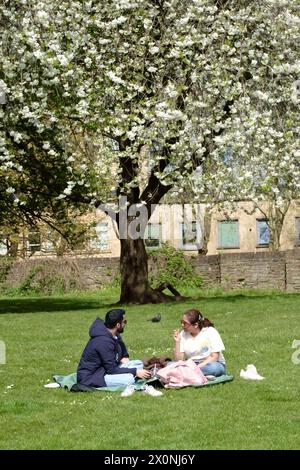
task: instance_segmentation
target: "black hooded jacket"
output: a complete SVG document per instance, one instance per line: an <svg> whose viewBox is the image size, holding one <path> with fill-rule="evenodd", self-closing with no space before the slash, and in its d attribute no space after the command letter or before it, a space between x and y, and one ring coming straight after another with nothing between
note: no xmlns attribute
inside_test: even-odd
<svg viewBox="0 0 300 470"><path fill-rule="evenodd" d="M128 356L128 354L124 343L120 335L113 337L111 333L106 327L100 318L96 318L89 330L90 339L85 348L81 357L77 370L77 383L90 387L105 387L106 385L104 378L105 374L119 374L130 373L136 376L136 368L132 368L124 369L120 368L120 363L121 359Z"/></svg>

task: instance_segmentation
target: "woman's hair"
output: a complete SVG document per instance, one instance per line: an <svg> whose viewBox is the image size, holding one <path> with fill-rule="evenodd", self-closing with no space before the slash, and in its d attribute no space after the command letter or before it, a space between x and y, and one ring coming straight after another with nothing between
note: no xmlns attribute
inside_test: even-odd
<svg viewBox="0 0 300 470"><path fill-rule="evenodd" d="M191 309L184 312L184 314L188 319L191 324L198 324L200 330L205 327L213 327L214 325L211 321L203 316L201 312L195 309Z"/></svg>

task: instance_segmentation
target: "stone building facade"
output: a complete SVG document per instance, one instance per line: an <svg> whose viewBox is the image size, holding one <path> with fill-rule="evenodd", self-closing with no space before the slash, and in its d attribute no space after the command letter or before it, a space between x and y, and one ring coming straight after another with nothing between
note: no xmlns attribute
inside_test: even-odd
<svg viewBox="0 0 300 470"><path fill-rule="evenodd" d="M271 245L272 237L271 222L268 218L268 209L267 204L260 209L255 208L251 202L238 202L234 207L224 208L215 208L209 212L204 204L160 204L156 206L145 230L145 244L150 249L155 249L167 243L191 255L196 255L203 252L208 255L219 255L227 253L260 253L272 251L300 250L300 205L295 202L291 203L286 211L280 235L278 249L273 250ZM116 225L110 218L99 211L95 212L80 219L80 223L89 227L84 240L71 251L67 247L64 252L56 241L44 230L26 231L19 239L19 252L25 257L55 256L57 254L65 254L81 256L104 257L118 257L120 253L120 245ZM0 255L7 255L7 245L4 235L0 233Z"/></svg>

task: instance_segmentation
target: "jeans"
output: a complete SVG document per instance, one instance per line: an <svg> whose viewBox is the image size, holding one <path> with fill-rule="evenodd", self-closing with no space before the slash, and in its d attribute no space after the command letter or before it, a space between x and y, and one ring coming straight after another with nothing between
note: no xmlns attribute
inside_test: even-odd
<svg viewBox="0 0 300 470"><path fill-rule="evenodd" d="M202 368L201 369L204 375L213 375L217 377L226 374L226 365L220 362L216 361L214 362L209 363Z"/></svg>
<svg viewBox="0 0 300 470"><path fill-rule="evenodd" d="M204 375L213 375L217 377L226 374L226 365L220 362L215 361L217 362L213 362L209 363L202 368L201 369ZM179 361L169 361L167 365L172 365ZM196 365L200 363L195 360Z"/></svg>
<svg viewBox="0 0 300 470"><path fill-rule="evenodd" d="M104 376L104 379L107 387L127 386L128 385L134 384L135 380L135 376L134 375L130 373L126 373L124 369L124 374L114 374L110 375L108 374ZM140 369L144 367L143 362L139 360L132 360L128 362L119 366L119 368L125 369L128 368L133 368Z"/></svg>

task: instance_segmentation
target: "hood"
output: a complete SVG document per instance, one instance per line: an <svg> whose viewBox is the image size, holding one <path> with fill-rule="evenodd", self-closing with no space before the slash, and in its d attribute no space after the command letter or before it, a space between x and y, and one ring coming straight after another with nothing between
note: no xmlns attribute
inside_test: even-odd
<svg viewBox="0 0 300 470"><path fill-rule="evenodd" d="M109 333L102 319L98 318L96 318L96 319L92 324L89 331L89 334L91 338L101 336L107 336Z"/></svg>

